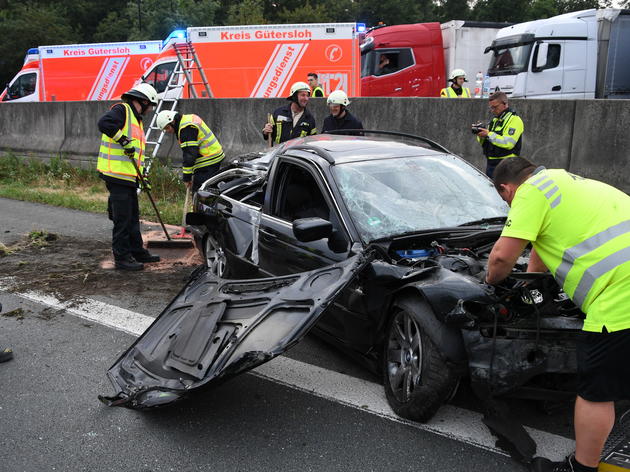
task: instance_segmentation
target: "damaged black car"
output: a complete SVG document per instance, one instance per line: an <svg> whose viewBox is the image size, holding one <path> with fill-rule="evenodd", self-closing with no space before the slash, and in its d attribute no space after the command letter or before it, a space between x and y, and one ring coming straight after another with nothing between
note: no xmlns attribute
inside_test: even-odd
<svg viewBox="0 0 630 472"><path fill-rule="evenodd" d="M137 341L107 372L117 394L102 398L107 404L141 408L163 405L179 399L192 390L251 369L286 351L310 331L330 342L381 376L390 407L400 416L417 421L427 421L454 393L461 378L468 377L479 397L490 398L511 395L532 398L552 398L572 388L566 380L576 373L575 340L585 318L548 274L526 274L527 257L520 258L510 279L495 287L483 283L488 256L503 227L508 209L487 177L470 164L428 139L366 133L362 136L321 135L290 141L254 160L238 162L205 183L195 196L195 211L187 216L206 264Z"/></svg>

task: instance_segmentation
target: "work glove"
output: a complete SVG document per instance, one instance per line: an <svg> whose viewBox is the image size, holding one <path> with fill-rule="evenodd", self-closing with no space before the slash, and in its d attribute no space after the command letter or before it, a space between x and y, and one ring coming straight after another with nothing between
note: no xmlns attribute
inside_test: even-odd
<svg viewBox="0 0 630 472"><path fill-rule="evenodd" d="M149 190L149 192L152 188L150 183L147 177L145 176L140 182L140 188L143 190Z"/></svg>
<svg viewBox="0 0 630 472"><path fill-rule="evenodd" d="M133 158L135 154L135 147L129 143L128 145L124 146L123 147L124 153L129 157Z"/></svg>
<svg viewBox="0 0 630 472"><path fill-rule="evenodd" d="M135 148L132 144L131 139L130 141L127 137L123 136L119 141L119 143L123 148L124 153L129 157L133 157L135 154Z"/></svg>

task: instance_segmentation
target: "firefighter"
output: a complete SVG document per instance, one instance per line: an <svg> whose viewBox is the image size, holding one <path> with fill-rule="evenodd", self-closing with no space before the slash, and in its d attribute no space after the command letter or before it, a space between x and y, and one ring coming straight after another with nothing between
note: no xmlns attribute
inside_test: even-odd
<svg viewBox="0 0 630 472"><path fill-rule="evenodd" d="M313 115L306 109L310 96L310 86L304 82L295 82L290 89L290 96L286 98L291 102L275 110L272 115L273 124L268 122L262 130L265 140L270 136L272 143L278 144L297 137L302 137L315 134L317 133L316 124Z"/></svg>
<svg viewBox="0 0 630 472"><path fill-rule="evenodd" d="M501 160L509 157L518 156L520 152L522 144L522 135L524 131L524 125L522 119L517 115L515 111L509 108L507 95L503 92L495 92L489 96L489 107L494 116L488 129L479 124L473 125L473 134L476 134L477 140L481 145L485 156L487 160L486 173L488 177L492 178L494 170Z"/></svg>
<svg viewBox="0 0 630 472"><path fill-rule="evenodd" d="M615 416L614 401L630 398L630 262L630 197L617 189L601 182L580 177L563 170L538 167L522 157L512 157L502 161L494 172L494 185L500 195L511 207L502 234L491 251L486 277L487 284L496 284L507 278L526 246L532 244L528 272L551 272L564 291L586 316L577 340L578 385L574 419L576 451L563 462L553 462L543 458L534 459L531 469L537 472L565 472L596 471L605 442L613 426Z"/></svg>
<svg viewBox="0 0 630 472"><path fill-rule="evenodd" d="M307 74L307 80L311 90L311 97L325 97L323 89L318 82L318 76L315 72L311 72Z"/></svg>
<svg viewBox="0 0 630 472"><path fill-rule="evenodd" d="M464 82L466 82L466 72L462 69L454 69L449 76L450 86L442 89L440 93L440 97L447 98L471 98L471 94L469 89L467 87L463 87Z"/></svg>
<svg viewBox="0 0 630 472"><path fill-rule="evenodd" d="M182 114L174 111L162 111L158 114L156 122L159 128L170 134L175 133L183 153L183 162L182 166L183 180L187 188L192 188L193 193L197 191L204 182L213 176L219 171L224 154L221 144L208 126L200 117L194 114Z"/></svg>
<svg viewBox="0 0 630 472"><path fill-rule="evenodd" d="M363 129L363 124L346 109L350 102L347 95L343 90L336 90L331 93L327 99L327 104L331 113L329 116L324 119L322 130L323 133L334 130L351 129Z"/></svg>
<svg viewBox="0 0 630 472"><path fill-rule="evenodd" d="M142 121L143 116L157 104L157 93L151 85L142 82L121 95L122 102L114 105L98 120L98 127L102 134L97 166L100 178L104 180L109 193L108 206L109 218L113 221L112 248L116 269L135 271L144 269L143 263L158 262L160 258L144 249L140 229L137 187L139 183L138 175L131 159L135 161L141 173L144 167L145 138Z"/></svg>

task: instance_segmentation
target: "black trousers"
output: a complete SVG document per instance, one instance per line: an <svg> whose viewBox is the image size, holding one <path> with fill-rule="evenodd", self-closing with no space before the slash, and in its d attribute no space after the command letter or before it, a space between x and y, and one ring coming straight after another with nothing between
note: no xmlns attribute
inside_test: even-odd
<svg viewBox="0 0 630 472"><path fill-rule="evenodd" d="M487 157L487 163L486 170L485 172L488 177L492 179L494 171L497 166L501 161L501 159L488 159Z"/></svg>
<svg viewBox="0 0 630 472"><path fill-rule="evenodd" d="M194 172L192 182L192 193L194 194L200 187L205 181L212 177L219 172L222 161L218 162L218 163L208 166L199 169Z"/></svg>
<svg viewBox="0 0 630 472"><path fill-rule="evenodd" d="M112 244L112 251L115 259L122 259L129 255L142 254L146 252L144 248L140 228L138 198L137 189L133 187L106 181L106 186L109 191L108 208L109 218L113 221Z"/></svg>

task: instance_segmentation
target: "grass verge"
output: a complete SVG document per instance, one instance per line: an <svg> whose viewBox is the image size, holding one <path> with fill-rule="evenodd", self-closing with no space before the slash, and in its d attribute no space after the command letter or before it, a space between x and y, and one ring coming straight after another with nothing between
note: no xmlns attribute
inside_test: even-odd
<svg viewBox="0 0 630 472"><path fill-rule="evenodd" d="M60 157L53 158L48 165L34 159L21 159L13 155L0 156L0 197L40 203L98 213L106 213L108 193L104 183L98 176L96 169L82 169L73 167L69 162ZM152 187L151 193L165 223L180 225L185 195L185 188L176 172L157 160L151 168L150 180ZM141 218L153 221L157 221L154 211L146 195L140 194L139 199Z"/></svg>

